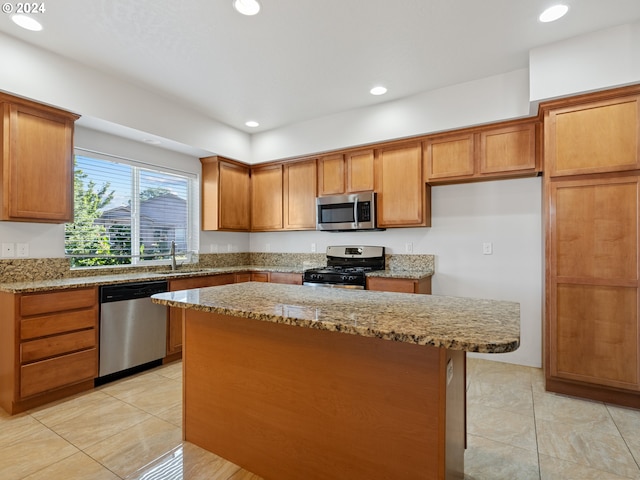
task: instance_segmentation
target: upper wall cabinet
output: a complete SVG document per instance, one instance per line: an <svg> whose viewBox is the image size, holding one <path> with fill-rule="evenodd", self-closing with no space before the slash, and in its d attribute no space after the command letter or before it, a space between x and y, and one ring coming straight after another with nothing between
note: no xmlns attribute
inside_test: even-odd
<svg viewBox="0 0 640 480"><path fill-rule="evenodd" d="M320 196L336 194L342 194L374 190L375 186L374 165L374 153L373 149L368 149L364 150L352 151L343 154L329 155L318 159L318 193Z"/></svg>
<svg viewBox="0 0 640 480"><path fill-rule="evenodd" d="M257 231L280 230L283 228L283 164L277 164L260 167L254 167L251 171L251 231Z"/></svg>
<svg viewBox="0 0 640 480"><path fill-rule="evenodd" d="M439 184L486 180L500 178L536 175L541 170L537 146L539 126L536 122L514 123L490 128L475 129L462 132L431 137L424 142L426 177L429 183Z"/></svg>
<svg viewBox="0 0 640 480"><path fill-rule="evenodd" d="M78 116L56 109L0 94L0 105L2 120L0 127L0 146L2 154L1 220L55 223L65 223L73 220L73 141L74 123Z"/></svg>
<svg viewBox="0 0 640 480"><path fill-rule="evenodd" d="M306 161L287 163L284 166L283 196L284 216L283 223L284 229L293 230L315 230L316 226L315 201L316 196L317 174L316 160L308 160Z"/></svg>
<svg viewBox="0 0 640 480"><path fill-rule="evenodd" d="M412 143L383 148L375 151L375 160L377 203L377 218L378 226L382 228L393 227L405 227L430 226L431 222L430 195L430 187L423 181L423 168L422 149L420 143Z"/></svg>
<svg viewBox="0 0 640 480"><path fill-rule="evenodd" d="M202 168L202 230L211 230L249 231L250 226L250 169L243 165L217 156L201 158Z"/></svg>
<svg viewBox="0 0 640 480"><path fill-rule="evenodd" d="M583 104L552 109L545 112L545 163L551 177L556 176L621 171L640 169L640 94L613 99L609 99Z"/></svg>

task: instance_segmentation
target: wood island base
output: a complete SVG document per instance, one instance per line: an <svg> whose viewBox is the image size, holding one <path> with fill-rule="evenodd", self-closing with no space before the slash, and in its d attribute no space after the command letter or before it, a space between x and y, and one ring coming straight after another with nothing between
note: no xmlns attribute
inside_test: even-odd
<svg viewBox="0 0 640 480"><path fill-rule="evenodd" d="M189 309L184 309L184 438L268 480L361 479L463 479L466 430L465 380L466 352L268 322Z"/></svg>

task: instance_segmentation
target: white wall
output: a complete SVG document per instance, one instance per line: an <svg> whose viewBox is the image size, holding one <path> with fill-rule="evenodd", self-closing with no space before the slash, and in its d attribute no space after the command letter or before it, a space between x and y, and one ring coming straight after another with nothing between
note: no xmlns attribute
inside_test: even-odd
<svg viewBox="0 0 640 480"><path fill-rule="evenodd" d="M433 294L497 299L520 302L521 308L521 347L514 353L488 356L492 359L531 366L541 367L541 353L543 245L541 218L542 186L541 177L432 187L432 228L391 229L381 232L330 233L326 232L268 232L251 234L250 251L290 252L309 253L314 243L318 252L325 252L327 245L346 244L383 245L388 253L401 254L406 253L406 244L411 243L415 254L435 254L436 260L432 284ZM493 255L482 255L482 245L485 241L493 244Z"/></svg>
<svg viewBox="0 0 640 480"><path fill-rule="evenodd" d="M640 21L591 33L564 41L533 49L530 53L530 101L537 102L546 99L636 83L640 78Z"/></svg>

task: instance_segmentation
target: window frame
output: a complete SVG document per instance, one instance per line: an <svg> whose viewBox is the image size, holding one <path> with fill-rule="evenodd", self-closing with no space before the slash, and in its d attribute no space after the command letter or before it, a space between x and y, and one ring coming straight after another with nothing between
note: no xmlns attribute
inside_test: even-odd
<svg viewBox="0 0 640 480"><path fill-rule="evenodd" d="M184 235L187 247L187 252L177 251L176 258L179 264L190 264L198 262L200 221L199 200L199 175L195 173L112 154L104 153L78 147L74 147L74 162L73 174L75 179L76 162L75 157L80 156L94 160L131 166L131 184L132 188L131 197L131 233L130 237L131 245L131 255L125 257L131 259L131 263L127 264L97 265L93 266L77 265L70 267L74 269L83 270L92 269L135 268L171 265L171 259L167 251L167 258L157 259L145 259L140 254L140 245L139 241L141 237L140 226L140 172L145 171L181 177L185 179L187 183L186 195L187 227ZM69 258L73 264L73 258L114 258L114 255L84 257L67 253L67 236L65 227L65 258ZM74 182L74 199L75 197L75 180ZM74 223L75 221L75 204L74 206Z"/></svg>

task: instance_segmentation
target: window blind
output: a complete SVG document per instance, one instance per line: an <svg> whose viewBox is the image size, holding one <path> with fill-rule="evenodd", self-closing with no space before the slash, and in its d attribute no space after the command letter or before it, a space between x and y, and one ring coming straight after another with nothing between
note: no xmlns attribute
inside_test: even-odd
<svg viewBox="0 0 640 480"><path fill-rule="evenodd" d="M65 226L65 252L74 267L153 264L170 263L171 243L175 243L176 257L182 261L190 261L192 253L197 252L198 244L197 203L196 192L197 180L195 175L145 164L125 159L76 150L74 161L74 222Z"/></svg>

